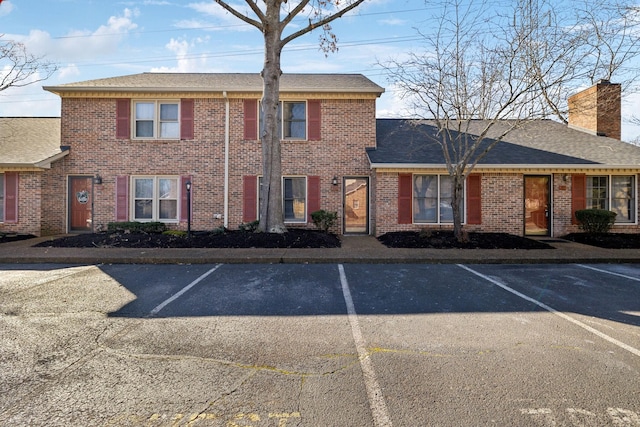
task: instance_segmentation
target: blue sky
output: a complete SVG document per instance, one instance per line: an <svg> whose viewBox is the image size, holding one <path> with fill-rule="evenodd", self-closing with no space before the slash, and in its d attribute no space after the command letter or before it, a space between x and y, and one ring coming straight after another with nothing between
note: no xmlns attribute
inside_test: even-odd
<svg viewBox="0 0 640 427"><path fill-rule="evenodd" d="M41 89L43 85L53 85L144 72L260 72L263 60L263 41L259 31L227 13L211 0L182 1L168 0L117 1L111 2L88 0L5 0L0 3L0 27L4 38L22 41L32 53L57 63L60 69L48 80L23 88L12 88L0 93L0 116L60 116L60 103L58 97ZM333 24L340 51L326 55L319 50L318 31L291 42L283 53L283 72L362 73L387 90L376 105L379 118L406 115L401 102L377 62L420 50L421 42L416 30L428 31L439 11L438 3L419 0L367 0L364 4ZM634 97L623 105L623 111L640 111L640 97ZM640 135L640 130L623 124L623 139L632 139ZM507 0L491 0L494 7L510 5ZM244 5L243 0L231 0L231 4ZM306 22L303 18L292 24L302 26Z"/></svg>

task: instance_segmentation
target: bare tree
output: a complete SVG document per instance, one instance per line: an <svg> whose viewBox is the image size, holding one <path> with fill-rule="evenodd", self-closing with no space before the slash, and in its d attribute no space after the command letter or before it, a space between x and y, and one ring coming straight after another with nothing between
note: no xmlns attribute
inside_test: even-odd
<svg viewBox="0 0 640 427"><path fill-rule="evenodd" d="M280 135L278 131L278 112L281 69L281 53L287 43L318 28L323 29L319 44L325 52L336 51L336 39L331 30L330 23L361 4L365 0L304 0L289 3L285 0L244 0L250 11L250 15L222 0L213 0L219 5L239 19L257 28L263 34L265 51L263 68L261 74L263 81L263 93L261 104L263 124L261 136L262 148L263 176L261 191L262 204L260 208L260 230L281 233L286 231L284 224L282 201L282 180ZM308 18L308 25L289 34L285 34L286 27L298 16Z"/></svg>
<svg viewBox="0 0 640 427"><path fill-rule="evenodd" d="M13 40L2 40L0 35L0 92L12 87L21 87L45 80L51 76L57 69L56 65L50 62L44 61L42 57L37 57L31 54L29 54L24 44Z"/></svg>
<svg viewBox="0 0 640 427"><path fill-rule="evenodd" d="M417 131L428 128L425 124L435 127L435 132L425 131L423 136L441 147L451 181L452 198L451 205L455 237L462 239L462 206L464 183L468 175L482 158L524 120L541 114L539 88L551 67L531 60L531 51L537 48L530 43L535 26L528 22L515 20L512 27L496 27L480 12L486 5L465 1L453 0L447 3L434 32L423 36L426 45L423 53L411 53L408 58L383 64L411 106L416 118L413 122ZM499 34L489 29L502 28Z"/></svg>

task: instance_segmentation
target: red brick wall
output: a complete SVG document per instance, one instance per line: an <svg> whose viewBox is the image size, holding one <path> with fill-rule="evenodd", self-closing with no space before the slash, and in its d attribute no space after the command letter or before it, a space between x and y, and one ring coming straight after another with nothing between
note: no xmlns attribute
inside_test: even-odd
<svg viewBox="0 0 640 427"><path fill-rule="evenodd" d="M20 172L18 180L18 223L6 223L0 222L0 231L4 232L26 234L32 234L38 236L41 234L41 219L40 215L41 209L42 181L42 172Z"/></svg>
<svg viewBox="0 0 640 427"><path fill-rule="evenodd" d="M621 86L618 84L604 83L599 83L570 97L568 101L569 111L569 124L617 139L621 139Z"/></svg>
<svg viewBox="0 0 640 427"><path fill-rule="evenodd" d="M103 184L94 186L94 226L100 228L115 220L115 180L117 175L192 175L192 228L198 230L212 229L223 225L223 219L215 219L213 214L223 214L225 99L196 98L194 139L185 141L129 140L116 140L116 100L105 98L62 98L62 144L72 147L60 170L50 174L62 176L64 181L71 175L101 175ZM369 176L369 169L364 147L375 146L375 100L336 100L322 100L322 139L318 141L283 141L282 146L283 175L318 175L321 179L321 208L338 212L340 217L336 232L342 229L342 208L341 185L331 186L332 177L348 175ZM261 174L261 146L259 141L243 141L243 103L241 99L230 99L229 226L235 229L242 221L242 176ZM56 216L65 218L66 204L66 182L64 188L56 187L58 194L48 199L47 204L60 197L54 210ZM64 221L48 221L47 229L52 232L64 232ZM176 226L186 229L186 222Z"/></svg>

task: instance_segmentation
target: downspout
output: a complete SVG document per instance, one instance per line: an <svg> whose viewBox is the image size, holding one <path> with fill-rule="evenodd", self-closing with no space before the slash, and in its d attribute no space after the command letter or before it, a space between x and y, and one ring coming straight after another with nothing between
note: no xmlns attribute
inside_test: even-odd
<svg viewBox="0 0 640 427"><path fill-rule="evenodd" d="M230 108L229 99L226 91L223 91L223 97L225 100L225 125L224 170L224 202L223 213L224 217L223 222L223 227L228 228L229 222L228 218L229 212L229 157L230 135Z"/></svg>

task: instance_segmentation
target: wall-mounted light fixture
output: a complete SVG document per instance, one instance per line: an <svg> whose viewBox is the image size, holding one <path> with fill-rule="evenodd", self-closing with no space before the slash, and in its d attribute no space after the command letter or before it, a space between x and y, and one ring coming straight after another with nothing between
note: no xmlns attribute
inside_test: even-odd
<svg viewBox="0 0 640 427"><path fill-rule="evenodd" d="M568 180L569 175L565 173L566 174L563 174L562 178L564 182L567 182Z"/></svg>
<svg viewBox="0 0 640 427"><path fill-rule="evenodd" d="M333 186L337 186L338 184L338 180L337 176L334 176L332 180L332 184Z"/></svg>
<svg viewBox="0 0 640 427"><path fill-rule="evenodd" d="M93 183L98 185L101 184L102 184L102 178L99 174L95 174L97 175L93 178Z"/></svg>

